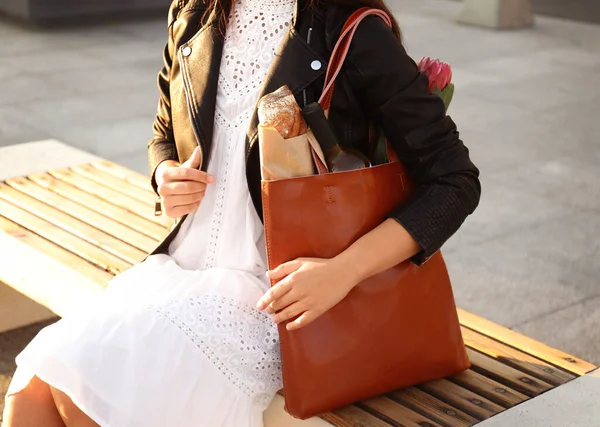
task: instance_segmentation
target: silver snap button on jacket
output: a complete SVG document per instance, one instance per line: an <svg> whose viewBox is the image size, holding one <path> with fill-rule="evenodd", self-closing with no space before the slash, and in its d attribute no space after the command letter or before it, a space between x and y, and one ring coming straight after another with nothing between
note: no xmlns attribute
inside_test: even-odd
<svg viewBox="0 0 600 427"><path fill-rule="evenodd" d="M182 54L187 57L188 56L190 55L192 51L191 47L187 46L185 46L182 50Z"/></svg>
<svg viewBox="0 0 600 427"><path fill-rule="evenodd" d="M313 60L311 64L311 68L316 71L320 70L322 68L322 64L321 61L317 60Z"/></svg>

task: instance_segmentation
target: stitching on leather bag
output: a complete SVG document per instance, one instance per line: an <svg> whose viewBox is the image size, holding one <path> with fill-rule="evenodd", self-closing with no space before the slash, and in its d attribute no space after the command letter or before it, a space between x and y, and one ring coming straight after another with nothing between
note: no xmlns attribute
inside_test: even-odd
<svg viewBox="0 0 600 427"><path fill-rule="evenodd" d="M324 188L326 192L327 196L327 203L330 204L334 203L335 202L333 196L331 189L336 187L332 186L325 186Z"/></svg>

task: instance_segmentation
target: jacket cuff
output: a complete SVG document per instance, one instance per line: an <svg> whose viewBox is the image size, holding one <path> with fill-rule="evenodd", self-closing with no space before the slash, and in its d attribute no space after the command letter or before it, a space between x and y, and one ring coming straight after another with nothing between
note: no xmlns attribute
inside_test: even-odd
<svg viewBox="0 0 600 427"><path fill-rule="evenodd" d="M411 258L412 262L418 266L424 265L442 246L445 242L463 222L464 218L456 209L458 204L460 203L456 194L439 185L434 184L423 187L414 194L412 198L395 209L388 217L397 221L414 239L422 250Z"/></svg>
<svg viewBox="0 0 600 427"><path fill-rule="evenodd" d="M157 183L155 177L156 170L163 161L170 160L179 161L179 159L175 144L169 141L155 141L150 142L149 147L148 156L150 175L150 180L152 188L158 197L158 192Z"/></svg>

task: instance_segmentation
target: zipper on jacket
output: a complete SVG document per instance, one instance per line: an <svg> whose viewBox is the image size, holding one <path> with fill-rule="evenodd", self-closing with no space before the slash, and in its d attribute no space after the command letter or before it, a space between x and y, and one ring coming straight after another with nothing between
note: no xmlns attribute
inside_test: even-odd
<svg viewBox="0 0 600 427"><path fill-rule="evenodd" d="M160 196L159 195L155 201L155 213L154 211L155 216L161 216L163 212L162 211L162 201Z"/></svg>
<svg viewBox="0 0 600 427"><path fill-rule="evenodd" d="M201 154L202 162L204 162L204 151L202 146L200 143L199 133L196 122L194 119L192 112L192 106L193 106L189 92L189 88L188 77L189 79L187 64L183 59L182 54L182 50L186 45L179 47L178 53L178 57L180 65L182 69L182 74L185 94L189 117L191 123L197 146L200 148ZM155 216L161 216L163 212L162 209L162 200L159 195L155 200L155 208L154 212Z"/></svg>
<svg viewBox="0 0 600 427"><path fill-rule="evenodd" d="M189 118L191 123L197 146L200 148L202 163L199 168L202 169L202 165L204 162L204 151L203 147L200 142L199 132L197 123L192 113L193 103L190 93L189 75L187 63L183 58L182 51L185 46L185 44L179 48L178 53L178 57L180 65L182 69L182 73L184 89L188 110Z"/></svg>

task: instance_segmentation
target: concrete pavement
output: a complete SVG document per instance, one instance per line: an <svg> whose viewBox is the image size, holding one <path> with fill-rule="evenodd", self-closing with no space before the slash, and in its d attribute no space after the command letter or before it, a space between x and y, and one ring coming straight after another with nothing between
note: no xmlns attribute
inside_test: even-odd
<svg viewBox="0 0 600 427"><path fill-rule="evenodd" d="M585 22L600 23L600 3L595 0L571 0L567 1L561 0L529 0L533 8L534 13L542 15L551 16ZM456 1L463 1L461 0L453 0Z"/></svg>
<svg viewBox="0 0 600 427"><path fill-rule="evenodd" d="M600 370L596 370L582 377L576 379L563 386L554 389L536 398L523 403L492 418L479 424L479 427L570 427L596 426L600 425L600 378Z"/></svg>

